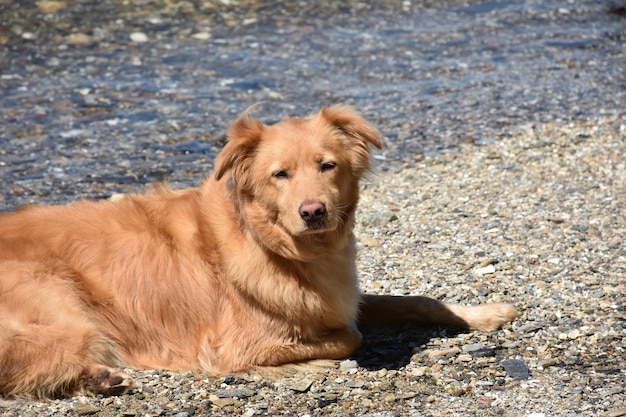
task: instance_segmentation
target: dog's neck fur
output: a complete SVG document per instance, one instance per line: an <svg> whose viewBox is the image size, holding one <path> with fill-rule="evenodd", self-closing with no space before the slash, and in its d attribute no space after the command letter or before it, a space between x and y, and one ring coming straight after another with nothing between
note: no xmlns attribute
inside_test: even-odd
<svg viewBox="0 0 626 417"><path fill-rule="evenodd" d="M235 214L239 223L238 230L243 230L242 241L231 241L242 253L240 258L236 259L229 266L229 281L246 302L262 305L265 310L289 323L292 317L282 315L286 309L299 317L310 316L309 324L318 331L356 324L358 301L361 293L358 288L355 267L356 254L352 229L355 210L346 211L346 221L335 231L293 237L279 225L268 219L261 209L248 200L242 200L228 183L228 177L217 181L210 177L203 186L205 196L222 196L220 203L211 206L214 216L221 216L227 213ZM256 252L263 252L267 258L259 265L248 262L259 257L247 256ZM279 305L275 302L275 292L300 295L284 298ZM214 237L220 240L227 239L229 231L225 230ZM281 287L289 288L289 291L277 290ZM305 333L312 330L302 329Z"/></svg>

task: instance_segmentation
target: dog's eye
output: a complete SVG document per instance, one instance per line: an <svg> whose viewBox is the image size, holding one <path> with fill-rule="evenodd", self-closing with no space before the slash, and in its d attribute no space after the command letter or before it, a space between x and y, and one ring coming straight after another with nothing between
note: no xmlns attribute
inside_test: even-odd
<svg viewBox="0 0 626 417"><path fill-rule="evenodd" d="M336 167L336 164L331 162L321 163L321 171L324 172L332 170Z"/></svg>
<svg viewBox="0 0 626 417"><path fill-rule="evenodd" d="M274 178L281 179L286 179L289 177L287 171L285 170L279 170L281 171L277 171L272 174Z"/></svg>

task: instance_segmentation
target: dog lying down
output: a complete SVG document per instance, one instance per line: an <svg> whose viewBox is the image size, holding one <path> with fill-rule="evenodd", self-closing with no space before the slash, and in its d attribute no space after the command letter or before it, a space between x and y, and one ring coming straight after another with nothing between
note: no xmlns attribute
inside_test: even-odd
<svg viewBox="0 0 626 417"><path fill-rule="evenodd" d="M361 294L358 287L355 266L355 239L352 232L359 193L359 180L369 167L370 147L381 148L380 134L349 107L335 106L304 119L290 119L268 126L244 114L228 129L229 141L215 161L215 170L199 188L176 192L160 186L143 195L131 195L118 201L80 202L71 205L30 208L0 216L0 395L65 396L81 392L120 394L132 385L129 377L117 367L150 368L223 374L320 359L343 359L354 353L363 338L358 328L406 325L438 325L493 330L518 316L515 308L505 304L462 306L419 296L398 297Z"/></svg>

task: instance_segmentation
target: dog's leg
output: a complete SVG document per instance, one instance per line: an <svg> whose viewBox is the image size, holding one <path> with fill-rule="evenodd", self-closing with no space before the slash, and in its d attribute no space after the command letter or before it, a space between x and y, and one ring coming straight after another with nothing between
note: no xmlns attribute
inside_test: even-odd
<svg viewBox="0 0 626 417"><path fill-rule="evenodd" d="M443 325L453 327L469 328L487 331L495 330L518 316L517 310L511 305L498 303L473 306L466 306L458 304L445 303L431 298L420 296L400 296L372 295L364 294L360 308L359 328L364 329L387 327L396 327L411 324L425 326Z"/></svg>
<svg viewBox="0 0 626 417"><path fill-rule="evenodd" d="M115 362L110 343L101 334L96 326L86 318L87 313L77 294L72 282L46 272L40 265L22 262L5 262L0 265L0 395L31 395L37 397L64 396L83 391L107 394L118 394L130 387L130 377L103 364L111 364Z"/></svg>
<svg viewBox="0 0 626 417"><path fill-rule="evenodd" d="M97 394L110 395L118 395L122 394L132 387L132 382L130 377L126 374L116 369L101 365L94 365L85 370L79 383L79 389L85 389L90 392Z"/></svg>
<svg viewBox="0 0 626 417"><path fill-rule="evenodd" d="M259 366L274 366L320 359L329 359L333 360L344 359L353 353L360 346L362 339L361 334L355 327L336 330L316 340L298 343L280 344L270 343L260 350L255 362Z"/></svg>

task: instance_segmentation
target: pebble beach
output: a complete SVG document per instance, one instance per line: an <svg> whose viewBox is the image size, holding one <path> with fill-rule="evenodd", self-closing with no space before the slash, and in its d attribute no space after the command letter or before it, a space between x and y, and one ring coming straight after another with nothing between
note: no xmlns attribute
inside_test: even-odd
<svg viewBox="0 0 626 417"><path fill-rule="evenodd" d="M193 373L179 374L161 370L141 371L126 370L135 378L136 386L130 393L116 397L81 397L43 402L2 399L0 409L6 416L94 415L99 416L198 416L202 415L375 416L595 416L616 417L626 415L625 301L623 290L626 283L626 125L623 117L611 117L566 125L527 125L509 138L485 146L467 145L452 153L430 157L421 156L393 169L379 169L364 182L357 227L361 284L364 292L383 294L417 294L460 303L510 302L522 312L517 320L492 333L436 328L367 334L362 348L352 357L340 363L332 362L273 381L257 375L229 375L216 378Z"/></svg>
<svg viewBox="0 0 626 417"><path fill-rule="evenodd" d="M520 317L492 333L436 328L366 333L362 348L343 362L324 362L276 380L250 374L213 376L157 370L124 370L136 379L132 391L115 397L82 396L44 401L0 398L0 416L118 416L413 416L626 417L626 154L626 9L623 2L600 0L440 0L371 2L226 0L25 0L0 2L0 211L13 211L24 205L65 204L84 198L94 200L143 190L151 184L166 181L174 188L196 187L212 169L229 122L252 105L254 116L269 124L287 117L304 116L332 104L350 104L381 131L386 147L374 155L375 168L364 182L356 227L360 284L365 293L426 296L464 304L507 302L519 308Z"/></svg>

